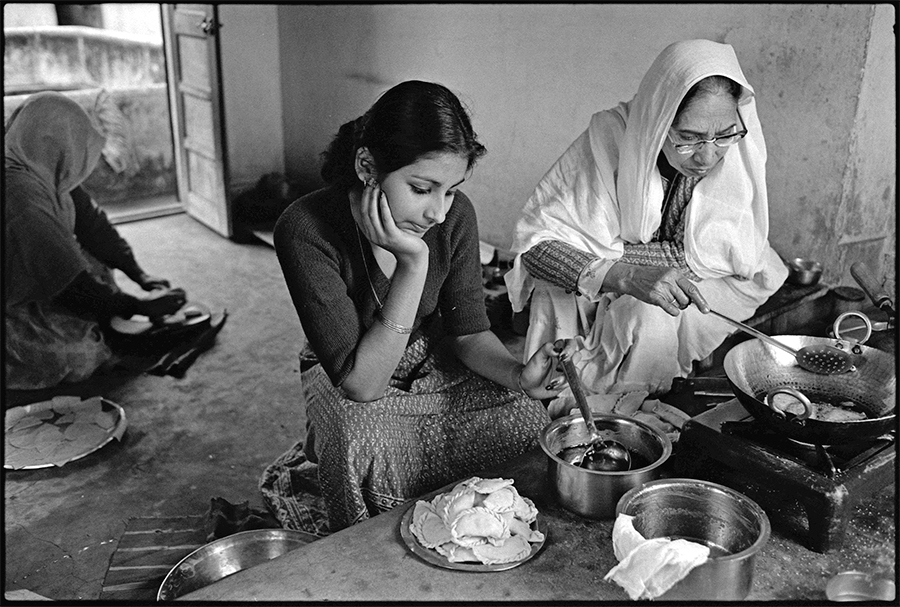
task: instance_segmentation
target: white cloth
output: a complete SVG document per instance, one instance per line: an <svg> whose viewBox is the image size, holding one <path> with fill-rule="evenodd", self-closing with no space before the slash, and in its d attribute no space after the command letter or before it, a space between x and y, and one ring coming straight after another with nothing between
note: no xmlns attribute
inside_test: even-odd
<svg viewBox="0 0 900 607"><path fill-rule="evenodd" d="M585 293L582 298L530 277L520 256L542 240L560 240L605 259L620 259L626 243L648 243L661 223L663 187L656 161L681 99L696 82L710 75L724 75L743 86L739 109L749 134L729 149L722 160L695 188L685 211L684 257L691 270L703 279L698 285L714 310L744 320L784 283L788 270L768 242L768 207L765 177L766 149L752 88L745 79L731 46L700 39L673 43L660 54L643 79L633 100L594 115L587 130L570 146L538 184L517 223L512 249L516 256L513 269L504 276L514 312L522 311L531 298L531 322L524 352L526 359L545 341L582 336L585 351L576 363L589 393L646 389L653 393L668 390L672 377L686 375L693 361L707 357L733 329L691 307L674 319L656 306L645 304L630 296ZM629 359L629 369L620 368Z"/></svg>
<svg viewBox="0 0 900 607"><path fill-rule="evenodd" d="M660 538L646 539L633 526L633 516L619 514L614 524L612 537L614 553L619 563L608 572L604 579L614 581L625 589L631 599L654 599L665 593L697 566L707 561L710 551L709 547L688 540Z"/></svg>

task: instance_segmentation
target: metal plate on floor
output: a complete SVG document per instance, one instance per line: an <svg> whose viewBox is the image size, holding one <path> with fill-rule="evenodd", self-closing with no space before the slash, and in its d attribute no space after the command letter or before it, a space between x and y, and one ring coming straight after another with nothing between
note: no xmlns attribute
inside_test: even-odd
<svg viewBox="0 0 900 607"><path fill-rule="evenodd" d="M83 400L77 396L59 396L50 400L9 409L5 413L5 441L4 468L8 470L27 470L61 466L84 457L100 449L114 439L120 440L126 429L127 423L124 408L99 396Z"/></svg>

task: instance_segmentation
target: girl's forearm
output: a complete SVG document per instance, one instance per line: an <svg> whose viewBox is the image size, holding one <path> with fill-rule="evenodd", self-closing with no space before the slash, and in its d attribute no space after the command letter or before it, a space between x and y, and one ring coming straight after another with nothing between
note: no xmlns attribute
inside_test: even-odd
<svg viewBox="0 0 900 607"><path fill-rule="evenodd" d="M427 273L427 258L424 264L412 265L398 264L391 281L391 287L380 314L381 318L370 327L362 337L356 349L353 369L341 385L348 397L359 402L368 402L381 398L408 344L410 334L402 331L413 328Z"/></svg>
<svg viewBox="0 0 900 607"><path fill-rule="evenodd" d="M517 391L521 390L519 379L523 367L522 363L516 360L506 347L494 333L488 330L474 334L455 337L453 341L455 354L468 368L484 377L508 388Z"/></svg>

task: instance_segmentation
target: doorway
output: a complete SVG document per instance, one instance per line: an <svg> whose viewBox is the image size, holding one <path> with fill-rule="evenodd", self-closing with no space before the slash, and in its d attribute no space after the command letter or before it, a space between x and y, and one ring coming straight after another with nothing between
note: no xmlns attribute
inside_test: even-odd
<svg viewBox="0 0 900 607"><path fill-rule="evenodd" d="M79 102L100 124L107 137L102 160L84 185L114 224L183 212L185 207L179 200L162 28L161 4L117 3L80 5L66 4L6 3L4 7L5 66L4 73L4 120L30 94L47 90L59 91Z"/></svg>

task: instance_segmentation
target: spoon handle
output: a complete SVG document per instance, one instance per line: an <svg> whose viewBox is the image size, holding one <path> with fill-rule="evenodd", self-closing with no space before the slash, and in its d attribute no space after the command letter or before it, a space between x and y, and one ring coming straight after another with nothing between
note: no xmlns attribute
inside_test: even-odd
<svg viewBox="0 0 900 607"><path fill-rule="evenodd" d="M596 433L596 429L594 424L593 415L589 405L581 382L576 369L570 358L562 356L560 356L564 374L572 390L574 397L584 419L589 431L593 437Z"/></svg>
<svg viewBox="0 0 900 607"><path fill-rule="evenodd" d="M710 313L740 329L748 333L769 344L779 348L797 357L798 352L784 344L773 338L745 324L730 318L711 309L710 308Z"/></svg>

